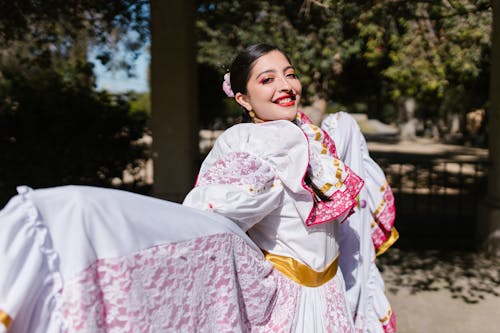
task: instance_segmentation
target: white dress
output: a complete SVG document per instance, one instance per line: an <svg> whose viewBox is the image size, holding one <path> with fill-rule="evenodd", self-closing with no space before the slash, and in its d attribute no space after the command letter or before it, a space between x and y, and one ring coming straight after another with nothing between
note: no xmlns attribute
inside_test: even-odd
<svg viewBox="0 0 500 333"><path fill-rule="evenodd" d="M277 284L272 275L272 266L263 260L261 252L235 224L221 216L204 212L173 203L122 191L80 186L67 186L36 190L21 186L18 193L0 213L0 260L5 268L0 271L0 332L19 333L90 332L247 332L252 327L268 320L270 310L274 307Z"/></svg>
<svg viewBox="0 0 500 333"><path fill-rule="evenodd" d="M340 162L328 154L321 156L325 146L315 127L301 129L291 122L279 121L255 126L272 136L257 131L247 138L243 125L223 135L213 152L215 167L202 168L197 187L188 195L185 206L123 191L81 186L69 186L35 190L20 186L19 191L0 212L0 260L6 269L0 270L0 332L18 333L101 332L354 332L353 322L346 299L344 283L340 269L336 272L338 224L350 214L362 182ZM327 270L327 277L321 277L314 286L306 286L291 279L275 268L275 258L287 258L308 272ZM260 150L236 149L232 161L247 167L226 168L224 144L233 135L246 137L251 147L260 140ZM343 200L315 201L314 193L303 181L308 168L313 185L323 188L323 195ZM334 190L324 186L328 168L337 169ZM228 170L247 170L247 173L227 174ZM322 166L322 160L334 162L333 166ZM282 149L271 149L277 141ZM262 251L272 256L266 261ZM320 139L311 143L310 136ZM201 206L195 209L186 206Z"/></svg>
<svg viewBox="0 0 500 333"><path fill-rule="evenodd" d="M351 213L363 182L335 157L329 149L334 150L333 142L329 142L322 131L312 124L297 124L287 121L274 121L258 124L239 124L225 131L219 138L202 165L195 188L187 196L183 204L223 215L237 223L265 253L293 260L316 272L322 272L338 261L338 225ZM289 316L295 319L285 331L312 332L354 332L346 305L342 275L340 269L331 280L319 285L309 285L286 274L275 275L288 294L282 298L286 302L290 312ZM306 172L316 187L324 189L324 196L336 199L325 202L315 201L314 193L304 182Z"/></svg>

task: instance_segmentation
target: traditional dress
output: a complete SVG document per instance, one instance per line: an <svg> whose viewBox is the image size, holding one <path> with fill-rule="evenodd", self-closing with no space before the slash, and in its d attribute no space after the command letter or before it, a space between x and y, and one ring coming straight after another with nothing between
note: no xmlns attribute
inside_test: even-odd
<svg viewBox="0 0 500 333"><path fill-rule="evenodd" d="M78 186L61 187L37 190L21 187L18 196L14 197L0 213L0 260L6 269L0 270L0 332L18 333L93 332L246 332L252 327L267 321L270 311L274 307L278 286L272 274L272 265L263 260L261 252L236 225L223 217L165 201L121 191Z"/></svg>
<svg viewBox="0 0 500 333"><path fill-rule="evenodd" d="M165 201L121 191L80 186L70 186L37 190L21 186L18 193L0 213L0 260L6 269L0 271L0 332L18 333L36 332L354 332L352 307L346 296L342 269L338 269L339 245L343 223L353 212L364 181L338 158L335 145L327 133L300 118L294 123L286 121L237 125L224 132L203 164L195 188L187 195L183 206Z"/></svg>
<svg viewBox="0 0 500 333"><path fill-rule="evenodd" d="M298 120L297 124L284 120L254 124L239 124L225 131L219 138L202 165L196 186L186 197L184 204L226 216L240 226L263 252L267 260L274 264L275 276L280 285L277 302L286 306L290 320L283 331L312 332L354 332L344 293L344 284L341 272L337 270L338 260L338 225L351 214L356 203L356 198L363 184L362 180L336 157L335 145L328 135L312 124ZM282 316L279 310L270 314L272 323L276 314ZM263 331L271 331L271 325ZM313 187L319 191L314 193Z"/></svg>
<svg viewBox="0 0 500 333"><path fill-rule="evenodd" d="M339 238L341 255L339 264L343 271L347 290L347 296L354 319L357 332L370 332L391 333L396 331L395 315L384 293L384 284L379 271L375 264L375 257L388 249L398 238L398 231L394 228L395 210L394 196L382 170L373 160L369 154L366 142L354 118L344 111L329 116L323 120L321 128L330 134L336 145L339 157L345 163L365 181L365 185L360 194L358 206L347 222L340 225Z"/></svg>

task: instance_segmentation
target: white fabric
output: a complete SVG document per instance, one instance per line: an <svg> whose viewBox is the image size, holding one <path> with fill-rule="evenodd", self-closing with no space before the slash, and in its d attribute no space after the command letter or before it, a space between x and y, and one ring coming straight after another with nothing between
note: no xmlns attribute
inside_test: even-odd
<svg viewBox="0 0 500 333"><path fill-rule="evenodd" d="M118 333L123 326L125 332L134 331L134 327L148 327L150 320L165 326L165 318L175 318L180 331L189 327L228 327L225 331L286 332L353 332L352 318L346 302L344 281L340 269L334 278L318 288L304 287L285 277L264 260L259 249L294 258L317 270L323 270L338 254L338 223L325 223L307 227L304 223L313 207L313 197L303 186L302 182L309 163L309 147L306 135L294 124L285 120L260 124L242 124L225 131L203 165L199 184L187 197L184 206L127 192L80 186L70 186L32 191L26 187L19 188L19 192L0 213L0 261L10 269L0 271L0 308L15 319L9 333L56 333L65 331L104 332L111 327ZM128 311L142 312L140 298L146 303L152 296L153 310L144 309L142 319L134 326ZM183 252L196 254L196 260L182 266ZM210 296L200 298L207 306L196 306L198 295L208 288ZM169 301L161 303L162 297L174 297L175 308ZM208 318L215 318L215 326L205 326ZM196 310L202 313L203 322L197 322ZM219 294L221 285L227 287L228 292ZM232 316L219 315L227 309ZM173 279L173 285L162 285ZM229 295L233 303L226 302Z"/></svg>
<svg viewBox="0 0 500 333"><path fill-rule="evenodd" d="M318 271L322 271L338 256L336 236L338 223L326 223L306 227L305 222L313 206L313 197L302 185L302 180L307 171L309 151L307 138L300 128L290 121L274 121L258 124L239 124L225 131L218 139L202 165L198 179L210 177L215 178L213 169L223 166L225 171L219 174L233 174L232 168L238 168L239 163L228 163L228 156L236 156L244 154L253 160L256 172L266 171L268 175L258 179L265 179L262 191L255 191L259 187L238 178L233 181L218 178L217 183L200 182L187 196L182 204L222 214L230 218L247 231L251 239L262 249L275 254L292 257Z"/></svg>
<svg viewBox="0 0 500 333"><path fill-rule="evenodd" d="M352 170L365 180L365 186L360 194L359 200L365 203L367 207L357 207L354 214L344 223L340 226L339 235L340 257L339 264L344 274L347 292L347 297L351 311L354 315L357 332L385 332L380 319L385 317L390 309L389 303L384 293L384 285L379 271L375 264L375 252L371 236L371 224L373 220L370 209L370 200L369 189L373 175L384 178L383 172L369 154L366 142L354 118L344 111L326 117L322 123L321 127L328 132L335 142L339 156Z"/></svg>
<svg viewBox="0 0 500 333"><path fill-rule="evenodd" d="M33 191L26 187L19 187L20 195L13 198L0 213L0 260L6 269L0 270L0 309L15 319L9 333L25 332L36 333L59 332L60 327L65 327L64 320L56 309L60 307L60 298L56 295L62 290L64 283L99 259L117 257L159 244L182 241L218 233L231 233L241 238L259 254L259 250L240 228L222 216L193 209L165 201L121 191L79 186L67 186Z"/></svg>
<svg viewBox="0 0 500 333"><path fill-rule="evenodd" d="M24 187L19 188L20 194L11 199L5 208L0 211L0 260L9 269L0 271L0 308L14 318L9 333L112 332L177 332L181 331L270 332L314 332L313 330L343 333L353 332L353 322L346 305L344 284L340 272L330 281L314 290L304 287L285 277L264 260L260 251L241 229L226 218L164 201L121 191L79 186L34 190Z"/></svg>

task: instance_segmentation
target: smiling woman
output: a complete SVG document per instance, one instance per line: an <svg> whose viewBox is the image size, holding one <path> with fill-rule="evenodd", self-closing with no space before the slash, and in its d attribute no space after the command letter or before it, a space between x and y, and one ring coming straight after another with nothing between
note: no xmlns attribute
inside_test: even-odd
<svg viewBox="0 0 500 333"><path fill-rule="evenodd" d="M282 51L264 44L259 44L249 48L248 53L255 53L256 59L252 64L252 70L247 76L246 85L238 87L237 91L233 92L235 100L247 111L254 122L259 122L275 120L294 120L298 110L302 88L294 69L289 60ZM242 60L236 58L234 68L240 67Z"/></svg>
<svg viewBox="0 0 500 333"><path fill-rule="evenodd" d="M242 51L233 62L223 84L224 91L242 107L250 122L232 126L218 138L213 149L202 164L195 188L186 196L185 205L227 216L247 233L274 268L273 275L278 283L277 305L270 311L270 319L264 327L273 327L282 310L288 306L289 321L280 323L284 331L303 332L395 332L395 317L384 294L379 272L374 264L375 253L370 231L372 204L367 203L372 198L379 205L374 216L383 215L384 227L391 231L394 214L390 186L384 185L384 193L377 192L385 179L376 166L369 163L369 157L361 154L363 150L361 135L352 118L344 113L328 120L325 124L341 145L339 150L328 132L313 124L299 109L302 86L293 66L284 52L273 46L265 44L255 44ZM387 248L394 241L386 242L385 234L375 227L377 247L384 241ZM351 161L358 171L353 172L344 160ZM371 168L369 177L364 165ZM364 184L375 191L362 188ZM345 160L340 159L339 152L343 154ZM369 178L373 174L377 181ZM381 195L386 199L379 202Z"/></svg>

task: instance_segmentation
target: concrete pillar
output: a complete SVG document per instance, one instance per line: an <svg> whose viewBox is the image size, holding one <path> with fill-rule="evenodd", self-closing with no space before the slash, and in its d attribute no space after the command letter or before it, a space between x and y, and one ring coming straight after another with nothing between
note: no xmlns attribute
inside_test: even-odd
<svg viewBox="0 0 500 333"><path fill-rule="evenodd" d="M480 206L478 217L478 240L480 247L493 255L500 256L500 0L492 0L493 10L492 51L490 79L490 106L488 112L489 155L491 163L488 172L488 181L487 196L485 201Z"/></svg>
<svg viewBox="0 0 500 333"><path fill-rule="evenodd" d="M194 1L178 0L151 0L151 32L152 36L151 51L151 88L154 178L153 195L157 197L173 201L180 202L193 186L198 165L198 133L196 75L196 45L194 37Z"/></svg>

